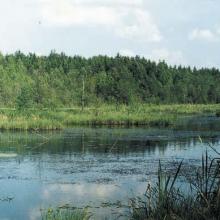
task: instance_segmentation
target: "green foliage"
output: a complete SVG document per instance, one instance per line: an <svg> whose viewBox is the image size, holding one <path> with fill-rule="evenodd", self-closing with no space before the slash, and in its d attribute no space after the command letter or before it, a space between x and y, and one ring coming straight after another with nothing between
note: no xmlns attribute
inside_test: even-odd
<svg viewBox="0 0 220 220"><path fill-rule="evenodd" d="M83 107L96 105L96 101L104 103L113 104L113 103L130 105L134 103L161 103L165 104L176 103L189 103L193 104L198 103L220 103L220 71L217 69L199 69L187 67L172 67L163 62L156 63L140 57L125 57L118 55L116 57L98 56L87 59L79 56L70 57L62 53L57 55L53 50L49 56L38 56L34 54L25 55L18 51L15 54L5 55L0 54L0 107L13 107L24 108L32 106L37 107L45 107L49 108L78 106Z"/></svg>
<svg viewBox="0 0 220 220"><path fill-rule="evenodd" d="M43 211L42 216L42 220L89 220L90 218L90 216L85 208L85 210L80 210L74 209L76 210L66 209L54 209L50 208L45 211Z"/></svg>
<svg viewBox="0 0 220 220"><path fill-rule="evenodd" d="M32 88L25 86L27 87L22 87L21 90L20 94L17 97L16 104L19 110L24 110L29 108L33 106L32 103L33 105L33 93L31 89Z"/></svg>

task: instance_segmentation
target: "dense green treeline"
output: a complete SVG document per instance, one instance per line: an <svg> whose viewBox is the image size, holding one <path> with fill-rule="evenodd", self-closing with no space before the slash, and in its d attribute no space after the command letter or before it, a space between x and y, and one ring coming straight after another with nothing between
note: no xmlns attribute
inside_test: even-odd
<svg viewBox="0 0 220 220"><path fill-rule="evenodd" d="M118 55L116 57L98 56L87 59L79 56L70 57L62 53L51 52L49 56L38 56L34 54L25 55L19 51L14 54L8 55L0 55L0 107L69 107L75 105L95 106L104 102L109 103L131 104L139 102L146 103L220 103L220 71L217 69L199 69L187 67L172 67L163 62L156 63L140 57L125 57Z"/></svg>

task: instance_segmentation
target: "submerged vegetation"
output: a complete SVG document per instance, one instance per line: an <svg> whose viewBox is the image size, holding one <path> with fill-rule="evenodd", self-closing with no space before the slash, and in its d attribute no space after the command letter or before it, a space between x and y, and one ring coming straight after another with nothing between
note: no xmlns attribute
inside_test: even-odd
<svg viewBox="0 0 220 220"><path fill-rule="evenodd" d="M51 110L52 109L28 109L24 110L10 109L0 109L0 129L5 130L29 130L33 129L52 130L60 129L76 125L103 125L138 126L142 125L151 126L169 126L175 124L176 121L182 117L189 115L210 114L214 114L220 110L220 105L165 105L143 104L141 105L133 105L129 106L123 105L105 105L95 108L84 108L83 110L80 108L59 108Z"/></svg>

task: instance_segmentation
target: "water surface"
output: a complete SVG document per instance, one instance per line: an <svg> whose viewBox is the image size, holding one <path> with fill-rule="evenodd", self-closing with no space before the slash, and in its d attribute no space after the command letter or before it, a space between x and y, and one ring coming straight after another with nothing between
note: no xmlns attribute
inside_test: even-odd
<svg viewBox="0 0 220 220"><path fill-rule="evenodd" d="M41 214L40 209L44 208L61 206L67 204L78 207L84 207L89 205L96 214L95 219L102 219L106 218L117 219L120 213L125 213L125 209L121 208L118 204L128 205L128 198L143 194L148 181L154 181L160 159L167 168L172 168L174 162L184 160L184 164L192 166L199 164L202 154L207 148L211 155L213 153L208 146L209 142L218 148L220 137L220 119L215 117L187 118L174 128L78 128L69 129L59 132L0 132L0 199L14 198L9 202L5 201L0 202L0 219L21 220L29 219L38 220ZM199 139L199 135L203 139L203 144Z"/></svg>

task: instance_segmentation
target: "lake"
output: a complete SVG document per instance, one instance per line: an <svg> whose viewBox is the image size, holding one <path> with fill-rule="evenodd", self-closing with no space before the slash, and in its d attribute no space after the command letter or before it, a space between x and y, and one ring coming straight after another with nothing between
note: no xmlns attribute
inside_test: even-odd
<svg viewBox="0 0 220 220"><path fill-rule="evenodd" d="M109 128L105 127L99 128L80 127L72 128L57 132L0 132L0 199L0 219L33 220L41 219L41 209L66 205L81 207L89 206L91 211L95 213L94 219L102 219L106 218L117 219L120 214L126 214L127 210L122 205L128 205L129 198L144 194L148 181L155 181L159 160L170 170L174 165L183 159L186 166L196 166L200 163L202 155L207 149L211 155L215 153L207 146L212 143L219 150L220 132L220 119L213 116L205 116L194 118L186 118L173 128ZM203 143L199 140L199 136L203 139Z"/></svg>

